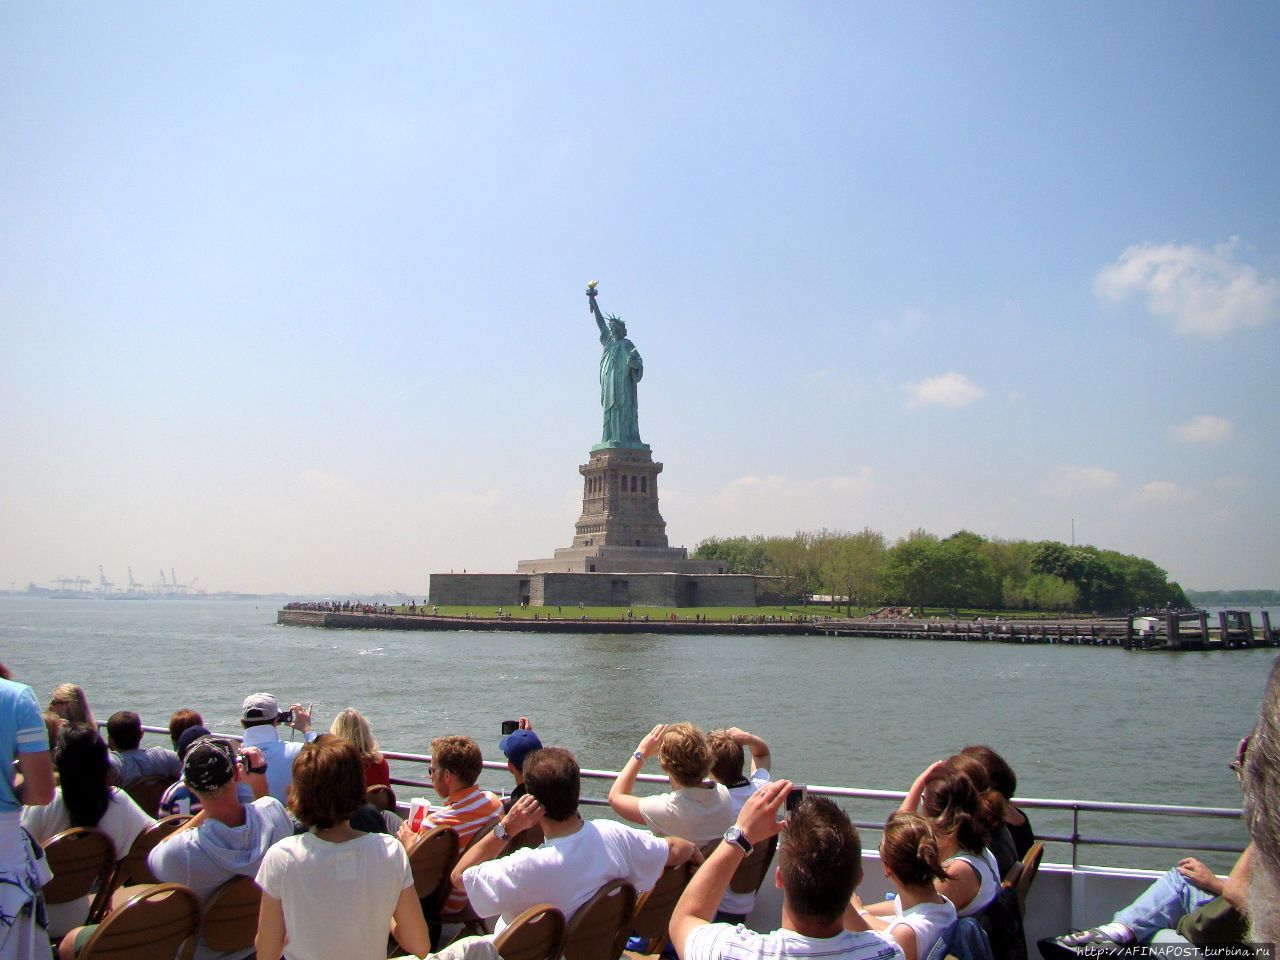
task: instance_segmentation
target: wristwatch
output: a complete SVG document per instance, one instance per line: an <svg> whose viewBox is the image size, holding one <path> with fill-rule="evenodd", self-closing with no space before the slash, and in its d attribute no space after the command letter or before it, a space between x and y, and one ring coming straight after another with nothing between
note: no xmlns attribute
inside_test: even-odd
<svg viewBox="0 0 1280 960"><path fill-rule="evenodd" d="M742 830L735 825L728 828L723 836L724 841L735 845L741 849L745 855L750 855L754 846Z"/></svg>
<svg viewBox="0 0 1280 960"><path fill-rule="evenodd" d="M492 831L495 837L502 841L507 841L510 835L500 819L495 825Z"/></svg>
<svg viewBox="0 0 1280 960"><path fill-rule="evenodd" d="M646 761L646 755L638 750L633 753L633 757L637 760L644 764Z"/></svg>

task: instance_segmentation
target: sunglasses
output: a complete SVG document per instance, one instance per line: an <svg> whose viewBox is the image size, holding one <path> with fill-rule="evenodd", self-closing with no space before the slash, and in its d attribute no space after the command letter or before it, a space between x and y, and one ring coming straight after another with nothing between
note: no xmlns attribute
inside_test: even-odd
<svg viewBox="0 0 1280 960"><path fill-rule="evenodd" d="M1229 763L1229 767L1237 776L1241 775L1251 740L1251 735L1248 735L1240 740L1237 748L1235 760Z"/></svg>

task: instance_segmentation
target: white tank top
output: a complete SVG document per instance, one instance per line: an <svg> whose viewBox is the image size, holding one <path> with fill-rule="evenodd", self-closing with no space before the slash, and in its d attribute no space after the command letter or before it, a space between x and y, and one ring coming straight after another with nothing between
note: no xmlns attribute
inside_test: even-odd
<svg viewBox="0 0 1280 960"><path fill-rule="evenodd" d="M993 901L999 891L1000 884L996 862L990 851L984 848L980 857L967 853L961 853L943 863L945 864L957 860L964 862L974 869L980 881L980 886L978 891L968 904L961 908L957 908L957 917L966 917L978 913Z"/></svg>
<svg viewBox="0 0 1280 960"><path fill-rule="evenodd" d="M942 903L920 903L903 911L900 899L894 898L895 916L889 919L885 931L891 935L894 928L899 925L908 925L915 933L917 960L924 960L940 936L944 934L957 919L957 912L952 902L944 897Z"/></svg>

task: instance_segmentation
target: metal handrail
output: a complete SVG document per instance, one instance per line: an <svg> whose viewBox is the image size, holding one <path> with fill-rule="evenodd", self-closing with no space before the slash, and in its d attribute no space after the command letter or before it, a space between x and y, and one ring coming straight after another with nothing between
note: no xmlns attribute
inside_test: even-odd
<svg viewBox="0 0 1280 960"><path fill-rule="evenodd" d="M1198 852L1241 853L1245 845L1213 842L1083 835L1079 829L1080 813L1095 813L1213 819L1241 819L1242 811L1238 808L1231 808L1043 798L1014 798L1019 807L1072 813L1072 822L1070 835L1037 832L1037 840L1071 845L1071 866L1079 866L1078 851L1084 846L1169 849ZM813 795L842 799L901 801L907 793L898 791L816 785L807 785L807 791ZM413 763L430 764L431 755L396 751L382 751L386 759ZM580 771L583 779L614 781L619 771L585 768ZM391 777L392 785L430 789L430 782L404 777ZM635 778L640 782L665 785L669 783L667 776L641 773ZM485 760L482 765L486 771L507 771L506 762ZM858 829L881 830L884 822L854 820ZM608 806L607 799L583 796L579 802L585 806ZM144 731L168 735L168 728L144 726ZM217 734L241 741L240 734Z"/></svg>

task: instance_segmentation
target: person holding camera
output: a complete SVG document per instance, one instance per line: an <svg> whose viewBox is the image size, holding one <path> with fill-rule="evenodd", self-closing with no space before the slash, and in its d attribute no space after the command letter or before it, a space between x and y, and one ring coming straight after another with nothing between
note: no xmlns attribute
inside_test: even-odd
<svg viewBox="0 0 1280 960"><path fill-rule="evenodd" d="M311 728L311 712L295 702L288 711L282 713L274 696L268 693L255 693L243 701L241 725L244 729L243 742L246 747L256 747L266 760L268 794L283 803L292 780L292 764L305 743L313 742L317 735ZM304 734L302 743L281 740L278 729L283 724Z"/></svg>
<svg viewBox="0 0 1280 960"><path fill-rule="evenodd" d="M508 769L515 782L514 788L503 801L503 812L509 812L517 800L527 792L523 771L524 760L533 752L542 748L542 742L533 730L528 717L521 716L518 721L503 721L501 727L502 739L499 743L499 748L506 758Z"/></svg>
<svg viewBox="0 0 1280 960"><path fill-rule="evenodd" d="M895 941L872 931L855 932L845 929L845 911L862 875L859 833L842 810L826 798L803 797L787 815L785 824L777 818L793 787L786 779L768 783L746 800L734 824L687 885L669 921L671 938L681 960L765 960L769 958L822 958L826 960L904 960L903 951ZM735 870L756 844L764 843L780 831L776 872L782 892L781 929L761 934L742 925L712 922Z"/></svg>

